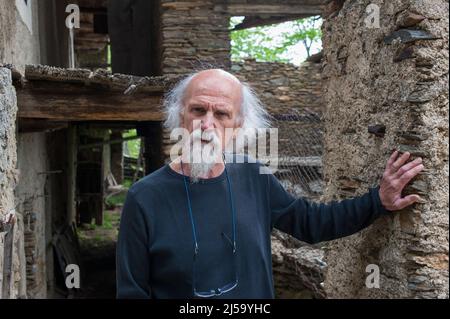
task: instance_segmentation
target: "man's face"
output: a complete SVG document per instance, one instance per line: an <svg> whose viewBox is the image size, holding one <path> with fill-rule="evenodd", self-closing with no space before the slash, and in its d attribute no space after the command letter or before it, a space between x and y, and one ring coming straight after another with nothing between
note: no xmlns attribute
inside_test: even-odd
<svg viewBox="0 0 450 319"><path fill-rule="evenodd" d="M208 70L199 73L193 78L185 93L183 102L184 106L184 111L182 115L182 125L191 133L198 128L203 132L214 131L217 135L222 144L222 151L231 139L230 134L225 135L225 128L235 128L239 126L239 116L241 100L241 85L238 80L229 74L219 70ZM194 127L195 119L198 126ZM202 144L209 142L202 140Z"/></svg>

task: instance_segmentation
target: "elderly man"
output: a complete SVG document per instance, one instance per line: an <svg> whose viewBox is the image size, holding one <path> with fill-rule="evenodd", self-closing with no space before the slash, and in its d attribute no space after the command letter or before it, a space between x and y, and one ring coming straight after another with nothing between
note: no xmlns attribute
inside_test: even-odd
<svg viewBox="0 0 450 319"><path fill-rule="evenodd" d="M225 134L226 129L263 127L267 124L265 111L249 87L230 74L220 69L212 69L195 73L179 83L166 97L167 125L171 129L181 126L191 133L187 146L200 145L204 155L199 163L190 160L196 148L183 147L181 156L133 185L129 190L122 214L117 251L117 298L274 298L270 233L274 227L308 243L315 243L348 236L370 225L377 217L408 206L419 200L419 195L401 196L402 188L423 169L420 158L407 162L411 154L394 152L388 161L380 185L360 197L327 204L312 203L289 194L272 174L261 174L261 163L239 163L235 154L221 153L236 135Z"/></svg>

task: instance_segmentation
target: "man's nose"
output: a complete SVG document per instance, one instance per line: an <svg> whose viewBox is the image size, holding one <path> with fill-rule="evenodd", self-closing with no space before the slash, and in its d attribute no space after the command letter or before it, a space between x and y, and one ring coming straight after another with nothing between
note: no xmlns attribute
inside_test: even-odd
<svg viewBox="0 0 450 319"><path fill-rule="evenodd" d="M214 128L214 120L212 115L208 114L206 114L202 120L201 125L201 129L202 131L212 129Z"/></svg>

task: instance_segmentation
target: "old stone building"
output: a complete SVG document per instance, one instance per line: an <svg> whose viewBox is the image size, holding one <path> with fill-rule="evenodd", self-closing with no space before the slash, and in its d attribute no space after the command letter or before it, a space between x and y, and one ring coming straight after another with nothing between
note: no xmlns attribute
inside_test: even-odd
<svg viewBox="0 0 450 319"><path fill-rule="evenodd" d="M323 97L326 104L324 150L325 200L345 198L363 192L365 188L378 182L386 159L392 149L396 148L424 158L426 170L408 186L407 193L419 193L424 201L402 212L378 221L371 227L359 234L332 243L326 256L328 267L326 286L330 297L395 298L448 298L448 71L448 1L408 1L400 0L387 2L379 1L344 2L341 8L325 16L323 41L324 57L323 76L324 80ZM380 289L369 289L365 287L366 268L371 263L380 268ZM380 15L379 27L368 28L364 9L370 4L378 6ZM382 127L382 134L370 134L377 126Z"/></svg>
<svg viewBox="0 0 450 319"><path fill-rule="evenodd" d="M362 232L347 238L314 246L306 245L277 232L273 236L273 259L277 296L284 298L448 298L448 0L351 1L339 0L159 0L155 1L95 0L0 0L0 298L51 298L72 295L64 284L64 265L81 262L76 237L76 227L84 220L103 223L104 197L111 174L120 184L122 171L122 144L111 142L122 138L121 132L134 127L142 141L145 172L149 173L166 163L172 142L161 124L164 117L161 107L162 95L179 78L193 71L213 65L227 69L254 87L272 116L272 124L280 129L280 153L284 159L279 175L289 190L299 195L326 202L356 196L378 183L388 156L394 148L423 157L426 170L415 179L406 191L420 194L423 200L402 212L382 218ZM317 15L322 15L323 53L298 66L249 60L238 63L230 60L230 17L245 16L238 29L276 23ZM80 27L71 31L66 25L68 4L77 4L80 10ZM367 269L371 265L378 267L380 278L379 288L366 287ZM14 224L7 221L13 213L17 217Z"/></svg>
<svg viewBox="0 0 450 319"><path fill-rule="evenodd" d="M63 2L50 1L38 3L34 1L0 1L0 64L14 64L14 68L1 67L2 81L0 86L1 98L2 148L1 179L2 199L0 203L2 218L15 210L18 221L11 230L1 229L2 252L0 254L2 298L43 298L47 296L47 288L52 286L53 275L47 276L47 272L52 275L53 267L53 256L51 243L51 219L52 211L56 213L49 204L58 200L58 193L48 194L52 175L45 173L52 169L47 166L56 149L47 146L48 138L52 135L39 130L27 130L21 125L15 88L12 80L23 72L26 64L48 64L58 66L68 66L67 33L64 27L64 15L60 15L62 26L58 27L52 14L53 10L63 11L65 7ZM61 168L66 163L61 163ZM8 227L2 224L2 228Z"/></svg>

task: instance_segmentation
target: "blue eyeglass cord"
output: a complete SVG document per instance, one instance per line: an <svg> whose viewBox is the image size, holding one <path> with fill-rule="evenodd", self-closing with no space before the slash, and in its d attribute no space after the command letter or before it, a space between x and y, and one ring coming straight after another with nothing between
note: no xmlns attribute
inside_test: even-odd
<svg viewBox="0 0 450 319"><path fill-rule="evenodd" d="M184 175L183 164L180 160L181 166L181 170L183 174L184 183L187 199L188 205L188 209L192 228L194 243L194 250L196 256L198 252L198 243L197 239L196 230L192 209L188 184L188 177ZM233 232L232 236L233 254L236 250L236 233L235 214L235 210L232 191L231 185L226 166L225 156L223 153L223 158L225 169L224 167L225 172L230 196L230 200L232 215L232 228Z"/></svg>

